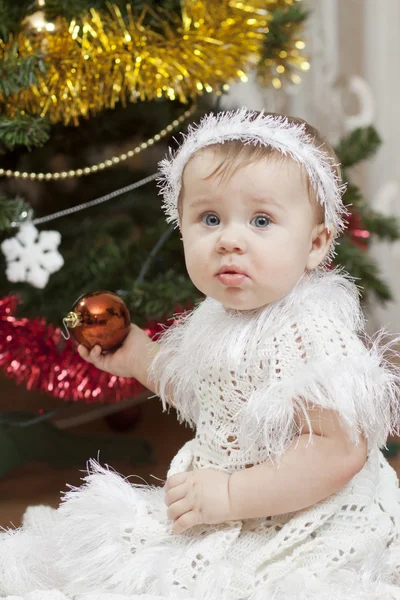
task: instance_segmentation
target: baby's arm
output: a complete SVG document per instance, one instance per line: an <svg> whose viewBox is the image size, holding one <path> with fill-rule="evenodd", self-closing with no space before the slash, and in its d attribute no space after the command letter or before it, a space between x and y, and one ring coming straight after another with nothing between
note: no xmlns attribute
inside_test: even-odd
<svg viewBox="0 0 400 600"><path fill-rule="evenodd" d="M199 469L174 475L168 479L165 488L165 501L168 508L168 517L174 521L173 532L180 533L200 523L217 524L226 521L259 518L297 511L313 505L341 489L364 465L367 453L367 441L361 437L357 446L352 443L343 429L337 415L333 410L311 409L308 413L313 435L310 441L310 431L307 422L299 422L301 433L282 456L279 466L269 462L236 472L230 475L224 472L211 469Z"/></svg>
<svg viewBox="0 0 400 600"><path fill-rule="evenodd" d="M304 421L300 421L301 433L282 456L278 465L268 462L232 474L229 479L229 493L231 520L237 520L251 518L258 518L297 511L311 506L340 490L362 469L367 457L367 441L361 436L358 445L353 444L344 429L336 412L325 409L310 409L308 413L313 434L311 440L308 424Z"/></svg>

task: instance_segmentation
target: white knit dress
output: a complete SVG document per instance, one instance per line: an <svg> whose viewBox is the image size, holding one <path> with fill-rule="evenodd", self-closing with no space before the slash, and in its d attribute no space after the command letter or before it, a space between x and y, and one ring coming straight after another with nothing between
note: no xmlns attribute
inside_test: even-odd
<svg viewBox="0 0 400 600"><path fill-rule="evenodd" d="M380 451L389 432L397 430L399 411L398 372L387 363L377 342L368 347L360 340L364 327L355 286L338 272L308 274L287 297L265 308L245 313L229 310L210 298L164 333L160 351L152 366L164 403L167 386L174 388L174 401L180 418L196 426L196 435L174 457L169 474L191 469L210 468L231 472L272 459L279 466L279 458L297 434L295 416L311 405L337 410L349 435L354 441L362 431L369 441L369 454L364 468L340 491L307 510L272 517L198 526L180 535L172 535L161 488L131 484L117 474L93 464L82 487L69 491L57 511L44 506L28 509L21 529L0 533L0 597L29 600L151 600L174 599L199 600L323 600L400 599L400 496L396 475Z"/></svg>

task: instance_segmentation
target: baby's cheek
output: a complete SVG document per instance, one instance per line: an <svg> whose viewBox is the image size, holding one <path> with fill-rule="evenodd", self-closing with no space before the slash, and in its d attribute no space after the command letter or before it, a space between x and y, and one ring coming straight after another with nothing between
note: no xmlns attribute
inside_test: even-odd
<svg viewBox="0 0 400 600"><path fill-rule="evenodd" d="M304 266L302 258L298 254L293 253L291 249L287 247L266 253L264 259L258 262L257 269L260 275L260 278L267 287L276 289L276 291L286 293L297 281L301 276L304 271Z"/></svg>
<svg viewBox="0 0 400 600"><path fill-rule="evenodd" d="M191 279L195 285L203 280L207 275L207 262L204 256L201 252L192 251L188 251L185 255L185 261L188 274Z"/></svg>

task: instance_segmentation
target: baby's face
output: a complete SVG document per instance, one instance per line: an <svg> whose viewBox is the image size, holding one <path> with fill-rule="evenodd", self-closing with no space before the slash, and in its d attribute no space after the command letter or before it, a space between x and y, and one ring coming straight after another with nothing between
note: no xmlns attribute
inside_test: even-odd
<svg viewBox="0 0 400 600"><path fill-rule="evenodd" d="M309 265L309 257L317 224L315 207L310 200L305 179L298 165L291 160L264 159L240 167L231 176L223 178L217 176L206 179L220 163L222 157L213 149L205 149L197 152L185 168L182 181L181 230L188 273L195 286L206 295L217 300L227 307L239 310L251 310L268 304L286 295L295 285Z"/></svg>

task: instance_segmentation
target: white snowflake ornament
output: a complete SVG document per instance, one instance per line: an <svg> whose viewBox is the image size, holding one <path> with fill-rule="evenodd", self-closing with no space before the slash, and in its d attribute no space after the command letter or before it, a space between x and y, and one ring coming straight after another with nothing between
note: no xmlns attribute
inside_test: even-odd
<svg viewBox="0 0 400 600"><path fill-rule="evenodd" d="M8 280L13 283L23 281L29 282L32 286L42 289L46 286L50 275L58 270L63 266L64 262L63 258L57 249L61 241L61 234L57 231L43 231L39 232L32 222L26 222L21 225L17 234L14 238L7 239L1 244L1 248L6 258L7 264L6 275Z"/></svg>

